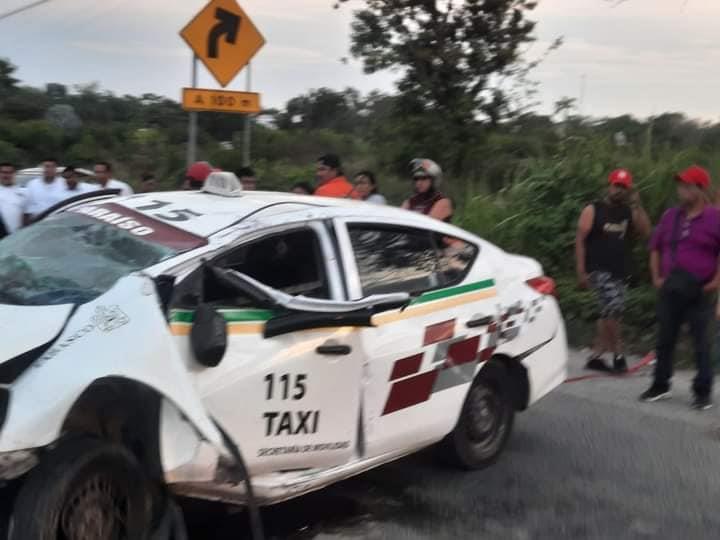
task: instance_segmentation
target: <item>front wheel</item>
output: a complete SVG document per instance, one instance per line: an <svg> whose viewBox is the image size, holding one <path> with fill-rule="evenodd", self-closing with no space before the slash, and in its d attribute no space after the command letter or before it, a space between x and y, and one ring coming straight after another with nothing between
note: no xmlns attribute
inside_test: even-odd
<svg viewBox="0 0 720 540"><path fill-rule="evenodd" d="M514 419L514 409L509 395L507 375L504 367L500 363L492 362L483 368L471 386L462 409L461 415L455 428L442 443L443 454L453 463L465 469L482 469L495 462L503 450L512 430Z"/></svg>
<svg viewBox="0 0 720 540"><path fill-rule="evenodd" d="M144 540L152 529L153 499L151 485L132 454L120 446L88 437L66 440L44 455L38 466L29 474L16 499L11 520L9 540Z"/></svg>

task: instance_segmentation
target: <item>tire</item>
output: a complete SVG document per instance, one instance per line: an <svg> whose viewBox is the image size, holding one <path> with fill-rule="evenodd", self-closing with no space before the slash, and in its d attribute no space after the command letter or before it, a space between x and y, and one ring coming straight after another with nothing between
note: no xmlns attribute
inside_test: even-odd
<svg viewBox="0 0 720 540"><path fill-rule="evenodd" d="M490 362L480 372L471 386L462 409L457 425L440 446L445 458L454 465L470 470L483 469L494 463L502 452L508 440L512 430L515 412L509 391L507 371L500 363Z"/></svg>
<svg viewBox="0 0 720 540"><path fill-rule="evenodd" d="M152 529L152 520L155 501L152 486L132 454L120 446L88 437L80 437L63 441L55 448L46 453L22 486L15 502L10 527L9 540L145 540Z"/></svg>

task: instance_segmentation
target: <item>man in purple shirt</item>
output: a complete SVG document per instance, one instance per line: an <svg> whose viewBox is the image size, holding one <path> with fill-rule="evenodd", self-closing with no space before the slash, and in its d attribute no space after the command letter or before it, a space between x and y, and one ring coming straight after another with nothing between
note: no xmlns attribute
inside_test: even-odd
<svg viewBox="0 0 720 540"><path fill-rule="evenodd" d="M666 211L655 231L650 244L651 253L650 264L653 283L659 291L657 312L658 326L658 336L656 350L657 359L653 384L639 399L646 401L656 401L670 396L670 382L673 372L673 356L679 331L684 322L688 323L694 344L697 372L693 385L694 400L693 407L702 410L710 408L712 404L713 369L711 363L708 330L714 312L712 298L720 286L720 275L718 261L720 254L720 210L710 205L708 190L710 183L710 174L699 166L692 166L676 176L678 196L681 206Z"/></svg>

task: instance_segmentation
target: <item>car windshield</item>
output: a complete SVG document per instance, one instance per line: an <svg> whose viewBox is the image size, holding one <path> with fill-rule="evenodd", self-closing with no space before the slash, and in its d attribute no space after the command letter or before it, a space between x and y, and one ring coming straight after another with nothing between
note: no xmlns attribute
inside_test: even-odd
<svg viewBox="0 0 720 540"><path fill-rule="evenodd" d="M0 291L0 303L16 305L53 305L70 303L79 304L91 301L111 288L118 279L131 273L149 267L178 254L176 249L138 237L118 227L98 221L88 216L68 213L52 217L0 240L0 281L3 285Z"/></svg>

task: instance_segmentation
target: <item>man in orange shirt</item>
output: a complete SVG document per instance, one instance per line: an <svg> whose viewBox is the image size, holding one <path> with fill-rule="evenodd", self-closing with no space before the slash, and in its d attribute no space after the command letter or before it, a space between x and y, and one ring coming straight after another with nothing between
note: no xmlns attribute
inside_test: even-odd
<svg viewBox="0 0 720 540"><path fill-rule="evenodd" d="M326 154L318 159L316 173L317 187L314 193L315 196L342 198L360 199L360 195L356 193L353 186L345 177L342 172L340 159L337 155L331 154Z"/></svg>

